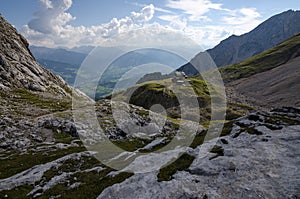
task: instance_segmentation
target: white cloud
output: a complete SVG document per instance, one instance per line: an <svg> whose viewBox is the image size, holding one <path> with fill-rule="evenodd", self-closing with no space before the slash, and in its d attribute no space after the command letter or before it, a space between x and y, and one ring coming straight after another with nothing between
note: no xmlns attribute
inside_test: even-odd
<svg viewBox="0 0 300 199"><path fill-rule="evenodd" d="M243 8L241 9L233 10L229 12L230 14L230 16L227 16L223 18L223 20L226 24L237 25L245 24L246 23L254 21L252 20L257 20L258 17L260 17L260 15L256 10L256 8Z"/></svg>
<svg viewBox="0 0 300 199"><path fill-rule="evenodd" d="M168 27L178 30L187 35L193 39L198 43L205 48L210 48L218 44L222 40L228 37L233 34L239 35L250 31L256 27L256 26L262 22L259 19L260 15L255 8L243 8L239 9L231 10L218 3L214 3L210 0L167 0L166 7L178 10L176 14L167 14L158 16L159 19L169 22ZM213 18L208 18L207 14L208 15ZM218 13L214 15L213 13Z"/></svg>
<svg viewBox="0 0 300 199"><path fill-rule="evenodd" d="M146 22L152 19L153 17L155 8L154 8L153 4L149 4L151 5L146 6L143 8L142 9L140 13L133 12L132 11L131 16L134 21L141 22Z"/></svg>
<svg viewBox="0 0 300 199"><path fill-rule="evenodd" d="M57 33L59 32L61 27L68 23L70 21L76 19L70 13L64 12L67 10L71 7L72 3L72 0L40 0L40 9L39 11L35 13L35 18L28 23L28 27L33 30L43 33L47 34L48 33Z"/></svg>
<svg viewBox="0 0 300 199"><path fill-rule="evenodd" d="M154 9L155 11L165 13L171 14L175 14L175 13L169 10L155 6ZM144 7L148 5L144 4L143 4L136 2L131 3L133 2L126 2L132 5L140 7Z"/></svg>
<svg viewBox="0 0 300 199"><path fill-rule="evenodd" d="M47 7L45 8L49 9L53 8L52 2L49 0L41 0L40 3L41 5L42 3L42 7Z"/></svg>
<svg viewBox="0 0 300 199"><path fill-rule="evenodd" d="M69 47L85 45L98 45L105 39L111 37L116 34L127 31L134 28L138 28L144 25L144 23L150 21L153 17L155 10L154 6L151 4L143 7L140 12L131 12L130 16L125 17L120 19L114 18L109 22L107 23L89 27L81 26L72 26L67 23L76 18L66 11L72 6L72 0L40 0L40 10L35 14L35 18L22 28L23 33L29 40L32 45L40 45L52 47L61 46L65 46Z"/></svg>
<svg viewBox="0 0 300 199"><path fill-rule="evenodd" d="M255 8L244 8L233 10L224 8L222 4L218 4L214 3L210 0L167 0L166 8L175 9L176 11L163 8L158 8L151 4L146 5L135 3L135 6L141 7L141 10L137 12L131 12L129 15L119 19L114 18L107 23L97 25L89 27L81 26L73 26L68 23L76 18L66 11L72 6L72 0L40 0L40 10L35 14L35 18L23 27L23 33L29 40L32 45L37 45L53 47L61 46L66 47L70 47L86 45L100 45L107 40L116 35L133 30L145 28L147 31L152 30L157 33L165 29L172 31L179 32L191 38L205 48L209 48L219 43L219 42L232 34L242 34L251 30L261 22L259 19L260 15ZM157 16L157 18L166 22L164 26L153 20L155 12L159 10L162 15ZM209 21L208 15L213 18ZM211 15L216 11L217 15Z"/></svg>
<svg viewBox="0 0 300 199"><path fill-rule="evenodd" d="M253 29L261 23L263 21L259 20L259 19L261 15L257 12L256 8L240 8L242 9L238 9L229 11L229 16L227 16L223 17L222 21L228 26L232 27L232 33L237 35L242 34L249 31Z"/></svg>
<svg viewBox="0 0 300 199"><path fill-rule="evenodd" d="M184 30L186 28L187 24L187 19L185 18L181 18L180 16L174 15L161 15L157 17L162 20L167 21L169 22L169 26L171 26L173 28L180 30Z"/></svg>
<svg viewBox="0 0 300 199"><path fill-rule="evenodd" d="M223 4L219 4L213 3L209 0L168 0L166 6L170 8L180 10L182 11L189 16L189 20L192 21L197 21L202 20L208 18L204 15L207 13L212 9L219 10L223 10L222 5Z"/></svg>

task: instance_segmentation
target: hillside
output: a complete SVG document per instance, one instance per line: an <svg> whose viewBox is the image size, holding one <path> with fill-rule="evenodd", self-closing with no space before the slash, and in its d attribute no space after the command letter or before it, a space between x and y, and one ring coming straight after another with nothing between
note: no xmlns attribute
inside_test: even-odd
<svg viewBox="0 0 300 199"><path fill-rule="evenodd" d="M265 21L254 29L248 33L239 36L233 35L223 41L212 49L206 50L210 55L214 61L217 67L219 67L238 63L258 54L270 48L274 47L278 44L300 32L300 25L298 22L300 19L300 11L295 11L289 10L282 13L276 15L272 17ZM188 76L192 76L198 73L193 67L190 63L184 65L177 70L184 71ZM200 53L193 59L201 59L201 53Z"/></svg>
<svg viewBox="0 0 300 199"><path fill-rule="evenodd" d="M300 33L290 38L276 46L238 64L223 67L219 68L227 89L227 93L230 101L246 104L262 109L269 109L273 107L290 106L299 106L300 98L298 92L300 88L299 75L300 77L299 70L300 42Z"/></svg>
<svg viewBox="0 0 300 199"><path fill-rule="evenodd" d="M300 57L298 56L284 64L272 69L249 77L241 80L234 81L228 84L228 87L233 87L239 93L248 98L248 103L258 105L262 107L268 108L285 106L300 107L300 98L299 94L300 86Z"/></svg>

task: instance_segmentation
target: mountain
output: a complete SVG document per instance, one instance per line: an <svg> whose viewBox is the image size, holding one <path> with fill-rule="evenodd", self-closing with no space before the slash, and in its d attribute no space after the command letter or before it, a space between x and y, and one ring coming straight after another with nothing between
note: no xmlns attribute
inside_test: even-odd
<svg viewBox="0 0 300 199"><path fill-rule="evenodd" d="M300 32L300 11L289 10L279 14L275 15L259 25L253 30L248 33L244 34L240 36L233 35L223 41L212 49L207 50L211 57L214 61L217 67L219 67L233 64L238 63L244 60L260 53L268 49L273 47L296 34ZM198 73L190 63L184 65L177 70L184 71L188 76L192 76ZM195 59L201 59L201 53L194 58Z"/></svg>
<svg viewBox="0 0 300 199"><path fill-rule="evenodd" d="M260 109L237 119L230 119L225 125L219 139L215 144L210 141L205 142L197 147L197 140L203 140L205 132L200 133L198 138L194 140L188 151L181 156L174 162L162 168L157 172L152 172L145 174L137 174L122 182L109 187L102 192L98 198L105 198L109 197L118 198L125 194L127 198L132 198L139 194L146 198L160 197L175 198L242 198L262 197L270 198L287 198L298 197L300 181L296 178L300 173L296 170L286 170L282 173L282 167L291 164L296 168L299 161L294 159L300 154L293 147L300 147L296 139L299 139L300 109L291 107L275 108L271 107L292 106L300 106L300 87L300 33L290 38L273 48L267 50L240 63L219 68L224 79L228 94L228 105L235 106L239 103L241 107L237 110L241 110L243 106L253 105L252 107ZM150 109L153 104L160 104L167 108L179 106L169 84L173 81L167 79L147 82L140 85L136 85L125 92L123 96L129 93L130 98L129 102ZM188 79L199 97L208 94L205 84L199 75ZM199 154L200 146L204 148L214 145L209 154L202 156L192 154ZM173 85L180 90L185 90L184 94L188 95L185 84ZM209 102L210 97L206 96L205 101ZM205 73L212 73L216 71L209 71ZM262 111L262 109L269 109L269 111ZM169 118L175 115L168 114ZM200 111L202 117L206 116ZM139 163L143 166L142 159Z"/></svg>
<svg viewBox="0 0 300 199"><path fill-rule="evenodd" d="M1 94L0 102L1 118L7 116L15 118L32 118L51 113L67 110L71 107L71 95L78 92L71 87L60 77L54 74L43 67L36 61L29 49L28 43L24 37L18 33L16 29L12 26L2 17L0 17L0 96Z"/></svg>

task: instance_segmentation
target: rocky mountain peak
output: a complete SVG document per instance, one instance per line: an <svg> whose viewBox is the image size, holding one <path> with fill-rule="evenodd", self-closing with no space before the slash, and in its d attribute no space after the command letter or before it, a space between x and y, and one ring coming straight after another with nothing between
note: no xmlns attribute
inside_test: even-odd
<svg viewBox="0 0 300 199"><path fill-rule="evenodd" d="M64 96L68 95L66 91L68 85L59 77L55 75L38 64L29 49L29 45L26 39L10 24L0 15L0 90L10 90L16 88L23 88L28 89L32 91L50 91L55 94L58 94Z"/></svg>

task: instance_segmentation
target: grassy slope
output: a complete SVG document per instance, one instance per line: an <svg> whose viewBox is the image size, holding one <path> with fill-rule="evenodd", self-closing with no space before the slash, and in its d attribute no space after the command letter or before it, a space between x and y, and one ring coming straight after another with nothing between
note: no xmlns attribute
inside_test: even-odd
<svg viewBox="0 0 300 199"><path fill-rule="evenodd" d="M192 96L196 97L198 101L198 106L193 108L188 117L192 120L196 114L201 116L200 123L203 124L207 123L210 119L211 111L211 97L215 97L218 98L218 95L214 95L213 93L218 93L218 89L212 86L213 90L210 92L207 86L206 82L199 77L191 77L193 78L188 78L189 84L174 84L171 79L166 79L158 81L151 81L136 85L124 92L120 92L114 95L114 100L129 100L129 103L138 106L140 106L146 109L150 109L152 105L159 104L163 106L167 111L168 116L172 118L180 118L181 114L179 109L173 107L179 107L179 102L177 97L173 91L175 90L179 91L179 95L183 95L186 100ZM227 110L227 119L234 119L244 115L250 111L251 111L251 107L246 106L239 104L229 103ZM190 87L193 89L193 93L187 88Z"/></svg>
<svg viewBox="0 0 300 199"><path fill-rule="evenodd" d="M287 62L297 54L299 55L300 43L300 34L298 34L281 43L275 47L265 51L262 53L252 57L238 64L227 66L220 68L221 73L225 82L233 81L241 78L245 78L253 75L259 73L269 70L283 64Z"/></svg>

